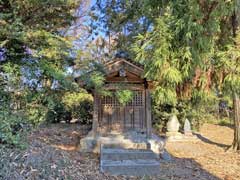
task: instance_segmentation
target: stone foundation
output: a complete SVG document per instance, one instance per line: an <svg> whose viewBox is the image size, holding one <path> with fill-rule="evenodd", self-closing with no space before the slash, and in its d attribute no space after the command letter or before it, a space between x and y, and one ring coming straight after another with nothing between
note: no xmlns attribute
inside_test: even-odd
<svg viewBox="0 0 240 180"><path fill-rule="evenodd" d="M147 139L145 134L138 133L134 131L130 132L122 133L121 134L112 132L111 134L106 135L98 134L94 137L92 132L91 132L84 138L80 140L80 151L85 152L87 152L100 153L101 145L104 145L110 147L116 148L135 149L151 149L154 153L158 155L163 151L165 144L165 140L164 140L158 136L153 134L152 137Z"/></svg>

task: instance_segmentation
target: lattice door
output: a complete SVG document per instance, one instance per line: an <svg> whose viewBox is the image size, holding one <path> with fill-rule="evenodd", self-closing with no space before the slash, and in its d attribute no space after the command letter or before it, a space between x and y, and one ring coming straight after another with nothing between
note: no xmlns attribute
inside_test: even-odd
<svg viewBox="0 0 240 180"><path fill-rule="evenodd" d="M115 96L110 97L110 96L103 97L101 100L101 116L100 125L103 127L101 128L105 128L109 131L114 130L120 131L133 129L139 131L145 131L146 124L145 121L145 98L144 91L134 91L134 96L132 100L127 105L123 106L122 107Z"/></svg>

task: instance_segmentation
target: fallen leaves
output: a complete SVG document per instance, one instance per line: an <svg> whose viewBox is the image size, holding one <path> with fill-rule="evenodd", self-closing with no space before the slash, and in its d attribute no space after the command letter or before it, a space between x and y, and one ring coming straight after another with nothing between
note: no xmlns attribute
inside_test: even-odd
<svg viewBox="0 0 240 180"><path fill-rule="evenodd" d="M50 126L41 128L31 133L28 137L28 146L26 150L21 151L17 149L9 149L4 146L0 147L0 179L52 179L56 180L69 179L76 180L133 180L137 179L146 180L192 180L209 180L213 179L236 180L240 179L240 155L235 153L226 153L221 145L219 148L218 144L227 144L231 143L231 129L226 127L211 125L205 125L201 133L214 144L200 141L196 143L186 142L182 143L177 141L166 146L168 152L172 155L173 159L171 162L161 161L161 171L159 176L155 177L137 177L115 176L111 176L107 174L100 173L99 168L99 156L94 154L80 153L77 148L80 138L87 132L82 132L80 125L67 125L55 124Z"/></svg>

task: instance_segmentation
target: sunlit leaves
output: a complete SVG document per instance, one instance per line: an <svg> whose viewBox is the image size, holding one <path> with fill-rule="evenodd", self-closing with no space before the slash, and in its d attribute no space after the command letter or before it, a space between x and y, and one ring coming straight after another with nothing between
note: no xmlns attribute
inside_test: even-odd
<svg viewBox="0 0 240 180"><path fill-rule="evenodd" d="M226 46L225 51L218 51L217 55L218 61L216 62L216 66L219 71L224 71L226 75L224 79L224 84L223 88L228 92L232 92L231 93L233 92L231 91L240 92L240 50L239 52L240 44L240 34L238 31L237 35L238 36L234 39L235 43L229 44Z"/></svg>
<svg viewBox="0 0 240 180"><path fill-rule="evenodd" d="M131 101L132 101L132 100L134 96L134 92L130 90L119 90L117 91L116 92L116 96L120 104L125 105Z"/></svg>
<svg viewBox="0 0 240 180"><path fill-rule="evenodd" d="M105 78L103 73L99 72L96 71L96 72L87 73L87 74L81 76L80 78L84 83L85 84L87 89L94 89L98 91L101 91L102 87L104 83Z"/></svg>
<svg viewBox="0 0 240 180"><path fill-rule="evenodd" d="M62 101L69 109L74 106L78 106L79 104L80 103L87 100L88 101L93 101L93 97L89 94L86 92L76 92L70 93L72 92L68 92L64 94Z"/></svg>
<svg viewBox="0 0 240 180"><path fill-rule="evenodd" d="M144 65L146 70L145 76L157 82L157 86L160 86L169 89L174 92L177 85L181 85L184 82L193 83L192 79L197 78L197 85L192 84L192 87L196 86L199 91L208 92L210 89L212 74L209 70L214 71L212 63L216 63L214 59L217 45L221 28L222 20L231 15L232 2L218 1L220 2L210 1L199 1L195 0L191 1L185 1L179 0L177 1L169 1L162 5L161 8L164 13L157 16L152 15L153 20L152 29L144 34L139 35L133 48L136 54L136 59ZM148 0L148 7L157 7L156 3ZM196 74L197 69L200 69L199 75ZM159 95L158 98L164 98L164 96ZM162 88L160 92L163 94L164 89ZM234 66L233 64L229 64L230 68ZM209 93L205 93L206 96Z"/></svg>
<svg viewBox="0 0 240 180"><path fill-rule="evenodd" d="M176 92L175 90L170 88L159 86L157 86L155 90L153 96L154 94L154 98L157 104L167 104L176 105L177 101L177 97Z"/></svg>
<svg viewBox="0 0 240 180"><path fill-rule="evenodd" d="M175 53L172 51L171 42L173 36L171 32L168 28L168 19L165 17L163 17L156 19L155 24L153 31L148 32L145 36L139 35L136 42L133 47L133 49L136 53L136 59L140 62L145 65L145 77L146 77L157 82L157 86L155 92L156 102L161 103L165 103L176 104L176 96L175 89L176 85L182 81L182 76L178 68L178 64ZM138 45L143 44L140 46Z"/></svg>
<svg viewBox="0 0 240 180"><path fill-rule="evenodd" d="M169 67L162 71L162 76L164 80L164 81L174 84L180 83L182 80L180 71L174 67Z"/></svg>
<svg viewBox="0 0 240 180"><path fill-rule="evenodd" d="M52 61L54 60L58 60L63 61L69 54L69 49L71 48L71 44L67 39L54 34L48 32L43 30L40 30L36 31L28 31L26 34L25 39L25 43L30 45L29 46L28 48L32 49L33 54L31 54L35 57L39 58L43 57L47 58Z"/></svg>

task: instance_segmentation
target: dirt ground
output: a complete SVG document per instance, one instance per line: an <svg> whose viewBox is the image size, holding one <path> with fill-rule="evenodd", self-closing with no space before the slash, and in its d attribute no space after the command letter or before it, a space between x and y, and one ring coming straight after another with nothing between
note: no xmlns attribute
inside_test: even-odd
<svg viewBox="0 0 240 180"><path fill-rule="evenodd" d="M204 124L200 130L198 135L199 141L194 143L195 142L175 142L167 143L166 148L171 155L175 157L174 167L172 167L176 173L178 168L182 169L183 173L179 175L179 179L183 176L187 177L181 179L213 179L236 180L240 180L240 154L228 152L225 151L232 142L233 138L233 130L229 127L217 125L208 124Z"/></svg>
<svg viewBox="0 0 240 180"><path fill-rule="evenodd" d="M233 131L230 127L216 125L206 124L202 127L198 136L200 140L197 142L175 142L167 143L166 149L172 157L172 161L168 162L161 160L161 171L159 177L140 177L110 176L99 172L99 159L98 155L82 153L78 151L79 140L83 137L84 134L81 126L74 124L69 125L63 124L57 124L40 128L34 131L27 137L28 147L24 150L11 149L0 147L0 179L9 180L33 179L40 180L62 179L77 180L103 180L107 179L111 180L124 179L147 179L170 180L209 180L213 179L240 180L240 154L235 153L225 152L226 147L231 144L233 136Z"/></svg>

